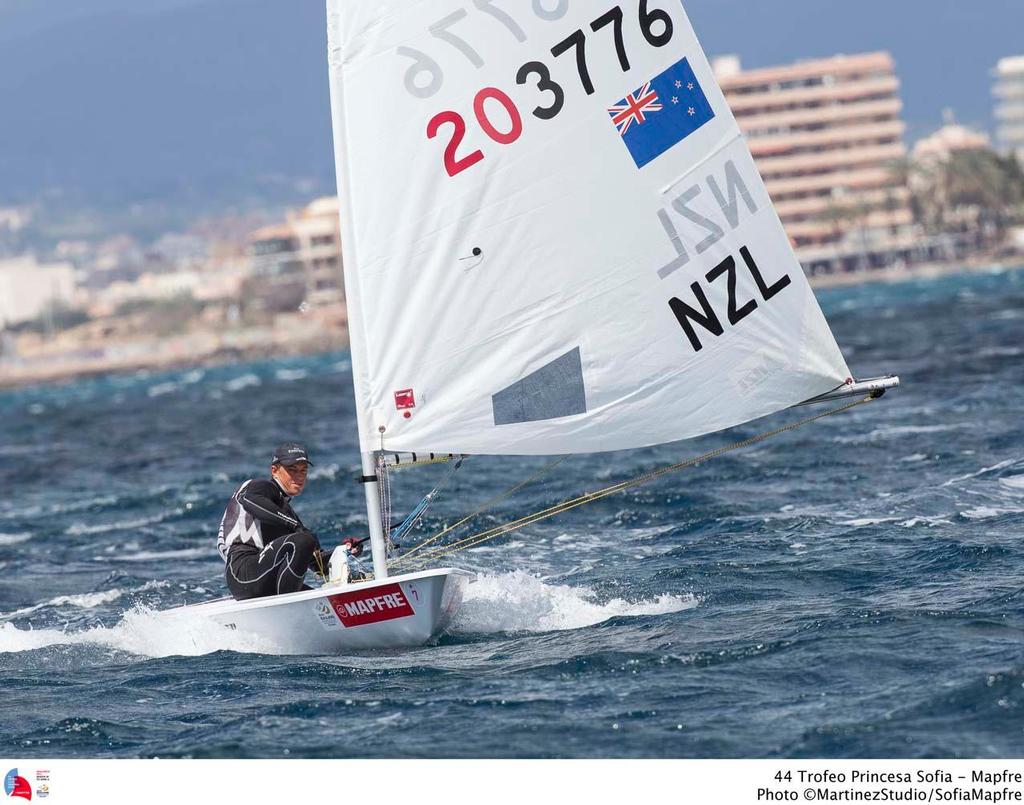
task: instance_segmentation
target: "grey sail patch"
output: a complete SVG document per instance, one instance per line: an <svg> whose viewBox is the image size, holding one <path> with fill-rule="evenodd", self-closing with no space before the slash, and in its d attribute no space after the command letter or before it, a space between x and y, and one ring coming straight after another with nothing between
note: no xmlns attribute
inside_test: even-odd
<svg viewBox="0 0 1024 805"><path fill-rule="evenodd" d="M582 370L581 351L579 346L492 396L494 420L496 426L550 420L585 413L587 409L585 389Z"/></svg>

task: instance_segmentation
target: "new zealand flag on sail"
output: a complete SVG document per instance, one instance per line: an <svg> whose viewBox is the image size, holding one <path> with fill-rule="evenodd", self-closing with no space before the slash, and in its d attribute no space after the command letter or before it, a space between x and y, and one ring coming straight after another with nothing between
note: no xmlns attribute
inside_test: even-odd
<svg viewBox="0 0 1024 805"><path fill-rule="evenodd" d="M683 59L607 110L638 168L646 165L692 134L715 117L714 113L687 59Z"/></svg>

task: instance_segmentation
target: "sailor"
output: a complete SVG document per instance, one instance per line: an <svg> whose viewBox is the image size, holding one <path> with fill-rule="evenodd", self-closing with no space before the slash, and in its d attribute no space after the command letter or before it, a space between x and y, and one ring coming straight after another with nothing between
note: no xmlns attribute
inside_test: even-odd
<svg viewBox="0 0 1024 805"><path fill-rule="evenodd" d="M293 592L309 588L303 581L309 568L326 576L331 551L323 551L316 535L307 529L292 508L290 500L304 490L310 463L306 449L300 444L288 442L279 446L273 454L269 478L247 480L231 497L221 521L218 538L218 549L225 562L227 586L235 599L240 600Z"/></svg>

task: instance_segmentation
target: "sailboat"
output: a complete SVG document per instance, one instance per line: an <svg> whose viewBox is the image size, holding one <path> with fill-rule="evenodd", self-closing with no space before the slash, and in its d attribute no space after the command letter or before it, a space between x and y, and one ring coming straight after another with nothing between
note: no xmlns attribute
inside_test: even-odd
<svg viewBox="0 0 1024 805"><path fill-rule="evenodd" d="M373 0L328 0L328 48L335 149L357 420L373 567L372 580L247 602L221 601L190 607L232 628L253 630L303 652L412 645L433 641L452 620L471 575L448 566L389 576L390 516L381 491L388 458L442 455L563 455L623 450L676 442L740 425L809 402L877 397L900 382L895 376L855 382L831 333L683 7L678 0L623 0L610 8L571 0Z"/></svg>

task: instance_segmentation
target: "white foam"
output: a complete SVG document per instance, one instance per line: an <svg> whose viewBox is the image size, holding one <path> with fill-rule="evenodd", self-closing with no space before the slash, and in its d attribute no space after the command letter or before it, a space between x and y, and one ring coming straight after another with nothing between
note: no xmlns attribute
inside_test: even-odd
<svg viewBox="0 0 1024 805"><path fill-rule="evenodd" d="M138 588L128 589L122 589L116 588L104 591L71 595L58 596L47 601L0 615L0 620L8 620L21 616L49 607L74 607L84 609L90 609L117 600L123 596L156 588L169 586L170 582L162 581L151 581Z"/></svg>
<svg viewBox="0 0 1024 805"><path fill-rule="evenodd" d="M29 533L0 533L0 546L8 546L22 543L31 539L32 535Z"/></svg>
<svg viewBox="0 0 1024 805"><path fill-rule="evenodd" d="M310 375L306 369L278 369L275 373L276 379L286 382L290 382L305 379Z"/></svg>
<svg viewBox="0 0 1024 805"><path fill-rule="evenodd" d="M661 595L652 600L632 602L617 598L598 604L594 592L588 588L546 584L540 579L522 571L494 576L482 575L467 590L462 608L455 618L453 629L456 633L533 632L568 630L588 627L616 617L632 617L667 614L693 608L700 602L693 596Z"/></svg>
<svg viewBox="0 0 1024 805"><path fill-rule="evenodd" d="M1024 489L1024 475L1018 475L1000 479L1000 483L1005 486L1009 487L1012 489Z"/></svg>
<svg viewBox="0 0 1024 805"><path fill-rule="evenodd" d="M97 561L108 562L112 561L127 562L138 562L161 559L171 559L212 557L216 555L210 548L191 548L165 551L142 551L138 553L98 557L93 557Z"/></svg>
<svg viewBox="0 0 1024 805"><path fill-rule="evenodd" d="M880 517L878 518L861 518L842 521L838 524L856 527L862 527L876 525L893 522L897 522L902 518L894 517Z"/></svg>
<svg viewBox="0 0 1024 805"><path fill-rule="evenodd" d="M179 614L172 619L145 607L137 607L125 614L119 623L111 627L100 626L76 632L66 632L55 629L20 629L9 623L0 624L0 653L14 653L62 645L94 646L112 649L146 657L195 656L225 650L247 653L282 653L273 643L252 634L226 629L221 625L199 616L183 616Z"/></svg>
<svg viewBox="0 0 1024 805"><path fill-rule="evenodd" d="M969 480L991 472L1004 469L1012 466L1018 463L1019 459L1009 459L991 466L982 468L972 473L952 478L945 482L942 486L946 487L962 481Z"/></svg>
<svg viewBox="0 0 1024 805"><path fill-rule="evenodd" d="M249 387L261 385L261 380L256 374L246 374L228 381L225 385L226 390L234 392L242 390Z"/></svg>
<svg viewBox="0 0 1024 805"><path fill-rule="evenodd" d="M898 523L901 527L912 528L922 524L931 527L942 525L951 525L950 521L943 516L916 516Z"/></svg>
<svg viewBox="0 0 1024 805"><path fill-rule="evenodd" d="M174 382L166 382L152 386L148 389L147 394L150 398L153 398L176 392L180 387L178 383Z"/></svg>
<svg viewBox="0 0 1024 805"><path fill-rule="evenodd" d="M162 522L168 518L170 514L162 514L154 516L134 519L118 522L89 525L79 522L72 523L66 530L66 534L70 536L79 536L121 530L140 528Z"/></svg>
<svg viewBox="0 0 1024 805"><path fill-rule="evenodd" d="M860 444L866 442L895 439L900 437L949 432L967 427L961 424L953 424L949 425L928 425L886 426L877 428L866 434L856 434L848 436L837 436L833 438L834 442L846 444Z"/></svg>
<svg viewBox="0 0 1024 805"><path fill-rule="evenodd" d="M1002 516L1008 514L1016 514L1022 511L1018 508L1001 508L989 506L980 506L961 512L962 517L972 520L983 520Z"/></svg>

